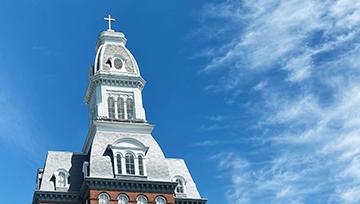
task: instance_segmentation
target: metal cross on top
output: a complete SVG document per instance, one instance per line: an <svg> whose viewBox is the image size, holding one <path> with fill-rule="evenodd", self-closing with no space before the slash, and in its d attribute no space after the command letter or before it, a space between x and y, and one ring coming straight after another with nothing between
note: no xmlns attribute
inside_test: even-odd
<svg viewBox="0 0 360 204"><path fill-rule="evenodd" d="M105 21L108 21L108 31L113 31L115 30L112 30L111 23L111 22L117 20L112 18L111 17L110 13L107 18L104 18Z"/></svg>

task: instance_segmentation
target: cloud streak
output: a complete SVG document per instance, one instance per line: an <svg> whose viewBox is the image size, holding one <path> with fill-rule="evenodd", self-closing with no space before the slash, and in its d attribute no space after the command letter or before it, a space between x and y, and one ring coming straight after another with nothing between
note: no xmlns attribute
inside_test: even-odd
<svg viewBox="0 0 360 204"><path fill-rule="evenodd" d="M216 32L223 35L214 36L223 44L208 49L209 64L202 71L206 73L221 70L219 80L213 87L219 87L216 92L233 97L236 102L238 90L244 87L254 87L248 91L257 93L261 99L249 97L248 102L261 107L255 116L258 122L255 126L264 133L259 139L270 157L266 157L266 162L241 156L241 152L222 153L213 157L219 168L225 170L230 182L228 194L231 203L261 203L359 203L360 175L360 96L360 44L360 3L348 0L328 0L324 1L302 0L272 0L268 1L252 0L236 1L228 0L214 4L208 4L204 7L203 16L212 22L205 25L214 26L214 22L224 22L223 26L215 27ZM276 134L264 130L277 129ZM209 38L214 38L212 33Z"/></svg>
<svg viewBox="0 0 360 204"><path fill-rule="evenodd" d="M32 117L28 113L26 107L23 107L24 103L20 102L24 100L16 100L16 97L10 93L7 87L12 87L5 85L3 82L0 91L0 141L1 146L7 148L14 150L18 154L27 155L29 160L35 161L39 158L44 142L41 142L39 137L36 123Z"/></svg>

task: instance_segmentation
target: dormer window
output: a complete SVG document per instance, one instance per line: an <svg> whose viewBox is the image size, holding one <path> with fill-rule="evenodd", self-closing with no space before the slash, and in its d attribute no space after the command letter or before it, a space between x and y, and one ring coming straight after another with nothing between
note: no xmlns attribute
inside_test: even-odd
<svg viewBox="0 0 360 204"><path fill-rule="evenodd" d="M67 177L66 179L66 174L63 172L59 172L58 179L58 187L66 187L66 181Z"/></svg>
<svg viewBox="0 0 360 204"><path fill-rule="evenodd" d="M184 178L180 176L176 176L173 180L177 183L177 185L175 189L175 195L178 197L186 197L186 187L185 189L186 182Z"/></svg>
<svg viewBox="0 0 360 204"><path fill-rule="evenodd" d="M109 146L113 153L114 157L114 169L115 177L128 176L137 176L146 177L146 164L145 160L148 147L144 146L142 143L135 139L131 138L124 138L119 140L114 144Z"/></svg>
<svg viewBox="0 0 360 204"><path fill-rule="evenodd" d="M179 179L176 179L177 184L176 189L176 193L181 193L179 194L184 193L184 183L181 179L177 178Z"/></svg>
<svg viewBox="0 0 360 204"><path fill-rule="evenodd" d="M68 179L70 175L69 174L65 169L59 169L54 173L55 181L55 189L58 190L66 190L69 186Z"/></svg>

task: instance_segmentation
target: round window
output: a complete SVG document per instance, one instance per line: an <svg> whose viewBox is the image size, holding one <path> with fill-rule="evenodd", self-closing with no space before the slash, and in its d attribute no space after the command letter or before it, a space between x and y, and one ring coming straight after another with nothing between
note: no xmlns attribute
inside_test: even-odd
<svg viewBox="0 0 360 204"><path fill-rule="evenodd" d="M121 69L123 66L123 61L119 58L115 58L114 61L114 67L117 69Z"/></svg>

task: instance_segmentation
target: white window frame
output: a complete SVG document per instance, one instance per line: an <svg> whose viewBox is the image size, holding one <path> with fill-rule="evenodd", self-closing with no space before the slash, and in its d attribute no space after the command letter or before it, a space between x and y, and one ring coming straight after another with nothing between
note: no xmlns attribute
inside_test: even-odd
<svg viewBox="0 0 360 204"><path fill-rule="evenodd" d="M148 204L148 198L146 196L142 195L138 195L136 199L137 203L137 204L141 204L143 203L139 203L139 199L142 198L144 198L146 202L145 204Z"/></svg>
<svg viewBox="0 0 360 204"><path fill-rule="evenodd" d="M129 197L125 194L121 193L123 194L119 194L117 198L118 202L118 204L122 204L120 202L120 197L125 197L126 199L126 204L129 204Z"/></svg>
<svg viewBox="0 0 360 204"><path fill-rule="evenodd" d="M101 204L110 204L111 198L109 194L104 192L103 192L99 194L98 197L98 203ZM107 202L103 203L99 203L101 202L100 198L102 195L106 195L107 199Z"/></svg>
<svg viewBox="0 0 360 204"><path fill-rule="evenodd" d="M110 118L109 105L109 99L110 97L113 98L114 104L114 112L115 110L114 118L112 119L127 120L136 120L136 111L135 98L133 93L128 92L124 92L108 91L106 101L106 109L107 117ZM123 103L124 118L120 118L118 111L118 99L122 97ZM132 119L129 119L128 115L127 104L127 100L130 99L132 100L132 106L133 110L132 112L133 116Z"/></svg>
<svg viewBox="0 0 360 204"><path fill-rule="evenodd" d="M177 182L178 179L182 181L183 193L179 193L177 192L178 184L175 189L175 193L176 197L186 197L186 193L187 191L186 186L187 182L185 178L179 175L178 175L173 178L173 182Z"/></svg>
<svg viewBox="0 0 360 204"><path fill-rule="evenodd" d="M136 155L131 151L127 151L125 154L125 165L126 167L125 172L127 175L137 175L136 168L136 159L135 161ZM126 160L127 155L131 155L133 160L133 168L134 174L128 173L127 170L128 170L127 166L126 166L127 165Z"/></svg>
<svg viewBox="0 0 360 204"><path fill-rule="evenodd" d="M114 169L115 176L134 176L145 177L147 176L146 159L146 153L149 149L139 141L135 139L131 138L123 138L113 144L114 145L109 145L109 147L112 151L113 155ZM135 174L127 174L126 167L126 160L125 158L127 153L128 153L132 154L134 158L134 162ZM140 175L139 167L138 156L141 156L143 160L143 166L144 174ZM122 157L121 158L121 164L122 170L121 174L118 170L117 154L118 155L119 153ZM127 144L128 145L131 144L131 147L126 146ZM124 146L121 144L126 145Z"/></svg>
<svg viewBox="0 0 360 204"><path fill-rule="evenodd" d="M160 201L158 200L162 200L166 203L163 204L167 204L167 201L165 197L161 196L157 196L155 200L155 204L160 204L158 202Z"/></svg>
<svg viewBox="0 0 360 204"><path fill-rule="evenodd" d="M58 169L58 170L54 172L55 182L55 190L67 190L69 187L69 180L68 182L70 175L67 170L63 169ZM60 174L64 174L65 175L64 186L60 185L59 180L60 182Z"/></svg>

